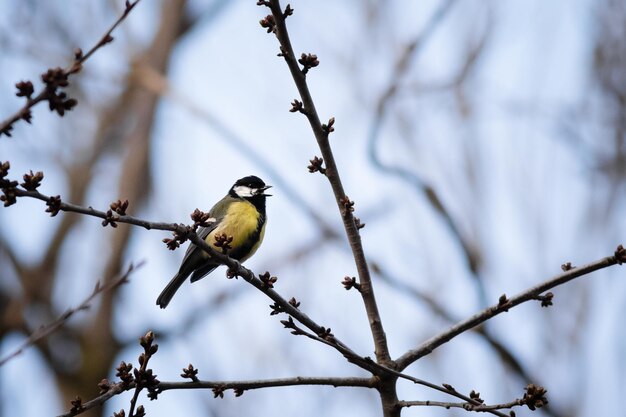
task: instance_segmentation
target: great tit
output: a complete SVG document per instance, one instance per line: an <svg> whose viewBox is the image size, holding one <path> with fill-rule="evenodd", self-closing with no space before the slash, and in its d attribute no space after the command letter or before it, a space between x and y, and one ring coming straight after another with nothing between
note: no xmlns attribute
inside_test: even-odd
<svg viewBox="0 0 626 417"><path fill-rule="evenodd" d="M255 176L247 176L236 181L229 191L227 195L212 207L209 213L208 226L198 229L198 236L219 252L223 249L217 247L215 237L223 234L234 239L229 244L230 248L226 253L230 257L242 262L251 257L258 249L264 237L266 221L266 197L271 195L264 192L272 187L267 185L259 178ZM156 304L163 308L167 306L176 292L190 274L192 283L201 279L217 268L220 264L211 258L206 252L191 243L185 254L178 272L171 280L161 293L157 299Z"/></svg>

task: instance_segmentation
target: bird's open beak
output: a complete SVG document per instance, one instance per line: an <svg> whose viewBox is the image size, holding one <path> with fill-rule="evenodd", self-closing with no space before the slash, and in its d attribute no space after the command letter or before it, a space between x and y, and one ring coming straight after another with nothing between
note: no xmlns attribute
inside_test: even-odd
<svg viewBox="0 0 626 417"><path fill-rule="evenodd" d="M258 194L258 195L271 196L273 196L270 194L266 194L265 191L273 187L270 185L266 185L266 186L259 189Z"/></svg>

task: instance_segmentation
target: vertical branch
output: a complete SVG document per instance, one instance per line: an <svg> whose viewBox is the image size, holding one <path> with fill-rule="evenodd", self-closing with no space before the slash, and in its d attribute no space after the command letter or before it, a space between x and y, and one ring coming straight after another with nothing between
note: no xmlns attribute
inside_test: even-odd
<svg viewBox="0 0 626 417"><path fill-rule="evenodd" d="M281 46L281 54L284 58L288 66L301 98L303 106L302 112L306 115L312 129L325 163L325 174L332 188L343 222L355 262L361 287L361 293L369 321L374 342L377 361L382 364L391 365L391 360L386 337L378 309L367 263L365 257L359 233L351 208L352 204L345 193L328 137L331 130L329 125L325 129L320 120L306 81L306 71L300 68L292 47L284 20L289 13L282 11L279 0L272 0L264 3L271 9L275 23L275 33Z"/></svg>

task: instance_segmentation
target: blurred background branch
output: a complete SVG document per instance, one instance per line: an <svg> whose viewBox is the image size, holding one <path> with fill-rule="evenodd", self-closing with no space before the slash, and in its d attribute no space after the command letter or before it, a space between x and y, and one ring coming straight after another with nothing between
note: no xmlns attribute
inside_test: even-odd
<svg viewBox="0 0 626 417"><path fill-rule="evenodd" d="M26 341L13 352L0 359L0 366L4 365L5 363L21 354L24 350L30 346L41 343L43 339L47 337L62 326L74 315L78 312L86 310L90 308L91 302L94 298L103 292L114 290L119 286L128 282L128 277L133 270L142 266L142 262L135 267L132 263L123 274L109 281L106 285L102 285L98 280L93 291L81 304L74 308L70 308L54 321L40 327L30 334Z"/></svg>

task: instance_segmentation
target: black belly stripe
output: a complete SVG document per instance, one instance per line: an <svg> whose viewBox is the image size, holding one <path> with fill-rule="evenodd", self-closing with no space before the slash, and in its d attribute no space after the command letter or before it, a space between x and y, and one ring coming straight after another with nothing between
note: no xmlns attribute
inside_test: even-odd
<svg viewBox="0 0 626 417"><path fill-rule="evenodd" d="M230 257L239 260L247 255L258 242L262 228L265 223L265 215L261 214L258 219L257 223L257 227L253 233L247 238L245 243L239 247L232 250L229 254Z"/></svg>

